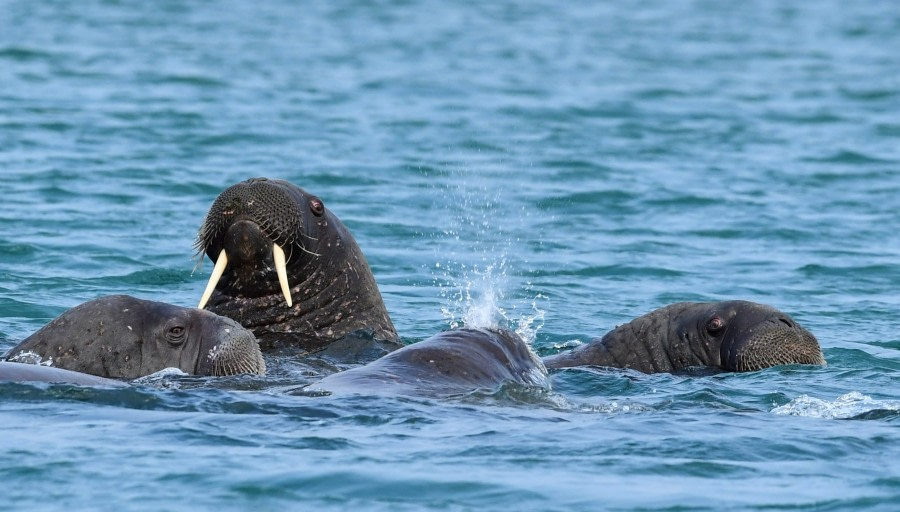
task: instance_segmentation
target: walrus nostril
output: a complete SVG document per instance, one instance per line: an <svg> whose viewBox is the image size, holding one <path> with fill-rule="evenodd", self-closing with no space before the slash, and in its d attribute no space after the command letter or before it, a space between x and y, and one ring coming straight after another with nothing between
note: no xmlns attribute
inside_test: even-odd
<svg viewBox="0 0 900 512"><path fill-rule="evenodd" d="M796 327L795 323L789 319L788 318L780 317L779 320L782 323L793 329L794 328Z"/></svg>

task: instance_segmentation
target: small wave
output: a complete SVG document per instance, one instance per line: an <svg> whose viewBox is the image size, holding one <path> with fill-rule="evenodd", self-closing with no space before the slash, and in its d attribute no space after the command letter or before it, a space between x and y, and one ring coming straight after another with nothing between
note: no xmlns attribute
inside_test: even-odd
<svg viewBox="0 0 900 512"><path fill-rule="evenodd" d="M851 100L866 101L881 101L894 98L898 95L898 91L894 87L890 88L881 88L859 89L839 88L840 94L846 98Z"/></svg>
<svg viewBox="0 0 900 512"><path fill-rule="evenodd" d="M19 62L40 61L38 60L49 61L53 59L58 55L52 53L32 48L11 46L0 48L0 59L7 59Z"/></svg>
<svg viewBox="0 0 900 512"><path fill-rule="evenodd" d="M218 88L225 87L229 84L222 80L208 76L204 76L195 74L161 74L154 73L150 74L145 74L140 77L144 81L157 84L172 85L183 85L201 88Z"/></svg>
<svg viewBox="0 0 900 512"><path fill-rule="evenodd" d="M15 243L7 241L0 241L0 256L8 256L16 258L22 258L33 255L38 253L38 249L34 245L25 243Z"/></svg>
<svg viewBox="0 0 900 512"><path fill-rule="evenodd" d="M890 123L882 123L875 126L876 133L879 135L891 137L900 137L900 124Z"/></svg>
<svg viewBox="0 0 900 512"><path fill-rule="evenodd" d="M839 123L847 121L846 117L833 112L820 110L813 112L788 113L780 112L771 112L766 114L764 118L778 122L784 122L802 124L822 124Z"/></svg>
<svg viewBox="0 0 900 512"><path fill-rule="evenodd" d="M891 160L877 157L860 152L847 150L843 150L826 156L816 157L808 157L803 159L803 161L815 163L833 163L842 164L861 165L878 164L895 163Z"/></svg>
<svg viewBox="0 0 900 512"><path fill-rule="evenodd" d="M126 275L121 278L122 282L127 284L142 285L153 285L178 284L190 282L191 278L190 273L181 269L163 268L150 268L136 271Z"/></svg>
<svg viewBox="0 0 900 512"><path fill-rule="evenodd" d="M893 415L900 413L900 401L878 400L872 398L857 391L853 391L840 396L833 401L824 400L806 395L802 395L792 400L788 403L774 408L771 412L780 415L803 416L807 417L831 419L862 419L880 417L886 413Z"/></svg>

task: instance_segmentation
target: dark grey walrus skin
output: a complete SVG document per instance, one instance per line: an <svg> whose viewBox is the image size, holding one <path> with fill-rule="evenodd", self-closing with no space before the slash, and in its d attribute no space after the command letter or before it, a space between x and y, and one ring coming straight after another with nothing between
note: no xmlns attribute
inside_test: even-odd
<svg viewBox="0 0 900 512"><path fill-rule="evenodd" d="M353 393L358 394L431 396L443 397L468 393L478 390L494 391L504 384L513 383L534 387L549 388L547 371L540 359L520 337L512 331L463 328L440 333L425 340L404 347L368 364L331 375L305 388L306 393L325 392L335 394Z"/></svg>
<svg viewBox="0 0 900 512"><path fill-rule="evenodd" d="M258 343L252 333L232 320L206 311L139 299L124 295L115 295L92 300L68 310L9 351L4 358L14 362L39 362L55 367L107 378L134 379L168 368L177 368L189 374L204 375L265 374L265 365Z"/></svg>
<svg viewBox="0 0 900 512"><path fill-rule="evenodd" d="M794 364L826 365L822 351L816 338L787 315L770 306L746 301L724 301L715 303L677 303L658 309L616 328L605 335L573 350L544 358L544 364L550 369L587 365L628 368L647 373L676 372L692 367L709 367L722 371L753 371L777 365Z"/></svg>
<svg viewBox="0 0 900 512"><path fill-rule="evenodd" d="M384 353L402 346L365 257L348 230L319 198L286 181L254 178L228 188L215 199L199 231L196 246L199 252L204 252L216 265L200 307L234 319L253 331L264 349L284 347L298 348L307 352L322 350L330 344L355 332L367 331L375 340L386 341Z"/></svg>

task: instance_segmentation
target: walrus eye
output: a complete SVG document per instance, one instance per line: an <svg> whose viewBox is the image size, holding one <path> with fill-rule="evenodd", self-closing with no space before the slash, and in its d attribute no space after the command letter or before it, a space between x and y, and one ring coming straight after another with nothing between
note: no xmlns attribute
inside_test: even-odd
<svg viewBox="0 0 900 512"><path fill-rule="evenodd" d="M185 330L184 326L176 325L169 328L166 333L166 338L169 343L174 344L181 344L184 340Z"/></svg>
<svg viewBox="0 0 900 512"><path fill-rule="evenodd" d="M725 322L718 316L714 316L708 321L707 325L707 329L710 334L715 334L722 330L725 326Z"/></svg>
<svg viewBox="0 0 900 512"><path fill-rule="evenodd" d="M324 212L325 208L323 203L320 199L316 198L312 198L309 203L312 213L317 216L321 216Z"/></svg>

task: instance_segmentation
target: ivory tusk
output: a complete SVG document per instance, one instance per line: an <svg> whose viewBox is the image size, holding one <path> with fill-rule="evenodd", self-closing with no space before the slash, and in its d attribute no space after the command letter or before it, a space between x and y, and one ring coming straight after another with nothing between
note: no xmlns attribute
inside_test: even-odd
<svg viewBox="0 0 900 512"><path fill-rule="evenodd" d="M224 249L220 253L213 270L206 288L198 306L199 309L203 309L208 301L219 280L224 272L228 262L227 256Z"/></svg>
<svg viewBox="0 0 900 512"><path fill-rule="evenodd" d="M285 254L282 248L278 244L273 244L273 258L279 282L288 307L292 307L292 299L290 291L290 286L287 278L286 269L286 263Z"/></svg>

